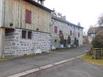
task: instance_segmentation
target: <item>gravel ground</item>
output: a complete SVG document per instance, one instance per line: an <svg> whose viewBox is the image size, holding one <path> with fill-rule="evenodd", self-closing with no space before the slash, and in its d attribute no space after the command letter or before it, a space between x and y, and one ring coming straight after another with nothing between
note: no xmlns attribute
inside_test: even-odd
<svg viewBox="0 0 103 77"><path fill-rule="evenodd" d="M61 61L62 60L68 59L74 57L78 56L84 53L85 53L86 49L89 49L86 47L82 47L78 48L70 49L65 49L54 51L53 50L50 54L46 54L35 56L36 57L26 58L22 58L9 61L0 63L0 77L6 77L10 75L22 72L26 70L30 70L30 69L38 67L49 64Z"/></svg>

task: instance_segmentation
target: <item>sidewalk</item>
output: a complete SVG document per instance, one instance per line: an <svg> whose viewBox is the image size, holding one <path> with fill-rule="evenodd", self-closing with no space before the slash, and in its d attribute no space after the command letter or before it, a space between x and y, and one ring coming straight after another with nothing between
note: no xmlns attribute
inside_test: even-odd
<svg viewBox="0 0 103 77"><path fill-rule="evenodd" d="M17 59L5 62L0 63L0 77L6 77L10 75L22 72L28 70L39 67L45 65L61 61L62 60L63 60L75 57L80 55L84 53L85 53L85 52L87 48L86 47L82 47L80 48L71 49L67 49L61 50L53 51L49 54L45 54L32 57L26 58Z"/></svg>

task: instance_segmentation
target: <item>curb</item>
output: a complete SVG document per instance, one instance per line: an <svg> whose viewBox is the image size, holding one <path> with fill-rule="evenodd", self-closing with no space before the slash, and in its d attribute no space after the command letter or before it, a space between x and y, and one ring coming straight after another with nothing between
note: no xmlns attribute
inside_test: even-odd
<svg viewBox="0 0 103 77"><path fill-rule="evenodd" d="M84 54L79 56L76 56L76 57L64 60L51 64L45 65L38 68L36 68L29 70L25 71L21 73L15 74L7 77L20 77L28 75L28 74L38 72L38 71L47 69L52 67L55 66L65 63L70 61L74 61L73 60L81 58L83 56L84 56Z"/></svg>

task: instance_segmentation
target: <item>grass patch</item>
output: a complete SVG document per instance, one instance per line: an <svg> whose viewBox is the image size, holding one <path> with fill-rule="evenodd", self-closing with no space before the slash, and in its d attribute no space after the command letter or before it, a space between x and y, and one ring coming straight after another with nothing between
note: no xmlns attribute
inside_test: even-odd
<svg viewBox="0 0 103 77"><path fill-rule="evenodd" d="M102 65L103 65L103 58L101 59L93 59L92 56L85 54L82 58L82 59L91 64Z"/></svg>
<svg viewBox="0 0 103 77"><path fill-rule="evenodd" d="M0 58L0 62L3 62L9 60L6 58Z"/></svg>

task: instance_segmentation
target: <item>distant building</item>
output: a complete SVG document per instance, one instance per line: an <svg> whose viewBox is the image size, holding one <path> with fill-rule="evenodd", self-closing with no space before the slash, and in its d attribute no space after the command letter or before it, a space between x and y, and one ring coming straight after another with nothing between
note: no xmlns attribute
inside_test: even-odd
<svg viewBox="0 0 103 77"><path fill-rule="evenodd" d="M73 46L75 41L79 42L78 43L78 47L79 46L83 45L83 27L79 26L81 25L76 25L72 23L70 23L70 22L66 20L65 16L60 15L62 14L56 14L54 11L52 14L52 26L51 27L52 31L51 29L52 39L52 43L53 47L58 48L64 47L68 47Z"/></svg>
<svg viewBox="0 0 103 77"><path fill-rule="evenodd" d="M88 31L88 40L90 44L94 38L95 38L96 34L100 32L101 31L103 31L103 26L100 26L96 27L90 27Z"/></svg>
<svg viewBox="0 0 103 77"><path fill-rule="evenodd" d="M90 27L88 31L88 40L90 44L95 37L97 28L98 27Z"/></svg>

